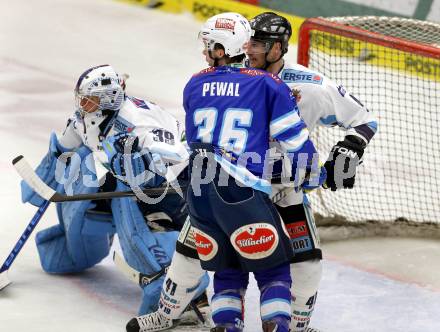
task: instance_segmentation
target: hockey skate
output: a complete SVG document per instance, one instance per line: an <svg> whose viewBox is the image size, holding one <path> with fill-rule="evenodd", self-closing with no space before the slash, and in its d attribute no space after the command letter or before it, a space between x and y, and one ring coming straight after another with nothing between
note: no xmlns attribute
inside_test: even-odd
<svg viewBox="0 0 440 332"><path fill-rule="evenodd" d="M167 317L158 311L133 318L126 324L126 332L147 332L162 331L178 327L176 331L192 331L195 329L208 331L211 325L210 322L210 315L209 304L205 293L191 303L179 319L173 320Z"/></svg>
<svg viewBox="0 0 440 332"><path fill-rule="evenodd" d="M173 320L166 318L161 312L157 311L146 315L140 316L133 318L127 323L126 328L126 332L136 332L157 331L161 331L169 329L177 325Z"/></svg>
<svg viewBox="0 0 440 332"><path fill-rule="evenodd" d="M272 321L267 321L262 324L263 332L274 332L278 331L278 327L276 323ZM322 332L319 330L314 328L308 327L303 331L306 332Z"/></svg>
<svg viewBox="0 0 440 332"><path fill-rule="evenodd" d="M315 328L309 327L308 326L304 332L321 332L321 330Z"/></svg>
<svg viewBox="0 0 440 332"><path fill-rule="evenodd" d="M211 328L210 332L225 332L227 331L225 327L213 327L215 328Z"/></svg>
<svg viewBox="0 0 440 332"><path fill-rule="evenodd" d="M208 328L212 326L211 322L209 302L207 296L205 292L193 301L191 303L179 318L179 326L191 326L206 327Z"/></svg>

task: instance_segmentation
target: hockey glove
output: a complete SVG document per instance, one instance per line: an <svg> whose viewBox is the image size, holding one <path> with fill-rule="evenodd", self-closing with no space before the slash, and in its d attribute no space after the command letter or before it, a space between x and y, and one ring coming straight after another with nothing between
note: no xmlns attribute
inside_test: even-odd
<svg viewBox="0 0 440 332"><path fill-rule="evenodd" d="M332 149L328 159L324 165L327 171L327 178L323 186L326 189L330 188L332 191L336 191L337 189L346 188L350 189L354 187L357 166L361 163L366 143L359 137L350 135L345 137L344 141L339 141Z"/></svg>
<svg viewBox="0 0 440 332"><path fill-rule="evenodd" d="M103 143L103 148L108 158L108 167L115 176L118 179L129 185L155 187L159 186L165 179L163 177L163 169L161 173L155 163L160 163L160 158L158 155L154 156L146 149L139 151L139 141L138 137L125 133L121 133L116 135L108 137Z"/></svg>

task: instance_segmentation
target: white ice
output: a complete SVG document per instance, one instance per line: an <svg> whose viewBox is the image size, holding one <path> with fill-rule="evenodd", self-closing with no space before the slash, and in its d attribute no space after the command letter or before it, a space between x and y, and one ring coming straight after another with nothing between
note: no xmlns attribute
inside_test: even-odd
<svg viewBox="0 0 440 332"><path fill-rule="evenodd" d="M20 201L19 178L9 163L16 155L23 154L35 166L47 151L48 138L51 131L60 132L72 110L75 79L88 67L109 62L119 71L130 74L127 93L155 101L182 119L181 98L183 87L191 74L205 67L196 39L199 26L189 15L173 15L108 0L66 0L12 1L0 0L0 212L0 264L5 259L36 210L34 206L24 205ZM440 269L438 241L382 238L330 243L324 245L324 273L312 325L327 332L354 331L382 331L431 332L440 331ZM140 299L139 289L116 270L109 259L80 275L57 276L44 273L40 265L32 236L10 269L9 276L13 283L0 292L0 331L124 331L126 322L136 314ZM258 318L258 293L253 283L247 294L246 332L261 332ZM53 205L37 227L36 232L57 222Z"/></svg>

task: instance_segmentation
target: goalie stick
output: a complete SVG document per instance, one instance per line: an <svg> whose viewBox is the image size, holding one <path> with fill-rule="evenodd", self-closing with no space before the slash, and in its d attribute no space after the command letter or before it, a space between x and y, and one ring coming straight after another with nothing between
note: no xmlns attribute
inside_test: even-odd
<svg viewBox="0 0 440 332"><path fill-rule="evenodd" d="M0 269L0 291L12 282L8 279L7 273L10 267L17 256L30 236L47 209L50 203L49 201L45 201L39 208L31 220L19 239L10 253L3 264Z"/></svg>
<svg viewBox="0 0 440 332"><path fill-rule="evenodd" d="M133 268L115 251L113 253L113 260L117 268L126 276L131 280L136 283L142 287L147 285L158 279L163 275L167 273L169 265L157 272L152 274L145 274L138 271Z"/></svg>
<svg viewBox="0 0 440 332"><path fill-rule="evenodd" d="M61 202L87 200L99 200L134 196L137 194L133 191L100 192L93 194L88 194L66 195L58 193L41 180L23 156L20 155L13 160L12 163L14 167L25 182L39 195L49 202ZM154 188L148 188L141 190L145 194L155 196L160 196L166 191L169 193L179 193L175 188L170 188L168 182L166 187Z"/></svg>
<svg viewBox="0 0 440 332"><path fill-rule="evenodd" d="M14 167L25 182L38 194L49 202L61 202L87 200L97 200L117 198L136 196L136 192L130 191L100 192L93 194L83 194L71 195L71 196L58 193L41 180L23 156L20 155L13 160L12 163ZM167 184L167 187L151 188L147 188L142 190L143 193L148 195L157 196L161 195L166 191L169 193L176 193L181 194L174 188L170 188ZM282 199L296 188L290 187L281 191L274 196L271 200L275 203ZM271 184L287 183L293 180L291 178L271 178ZM184 187L180 187L177 189L185 189Z"/></svg>

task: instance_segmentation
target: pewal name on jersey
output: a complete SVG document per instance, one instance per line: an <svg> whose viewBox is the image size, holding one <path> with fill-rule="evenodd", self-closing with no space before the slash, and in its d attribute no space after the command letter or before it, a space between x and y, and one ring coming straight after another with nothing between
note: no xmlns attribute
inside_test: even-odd
<svg viewBox="0 0 440 332"><path fill-rule="evenodd" d="M203 97L208 96L224 96L239 97L239 83L227 82L210 82L208 83L204 83L203 86L202 91L202 95Z"/></svg>

